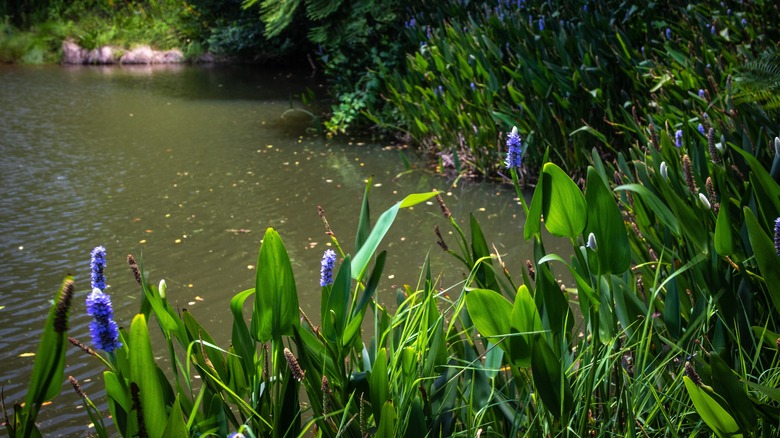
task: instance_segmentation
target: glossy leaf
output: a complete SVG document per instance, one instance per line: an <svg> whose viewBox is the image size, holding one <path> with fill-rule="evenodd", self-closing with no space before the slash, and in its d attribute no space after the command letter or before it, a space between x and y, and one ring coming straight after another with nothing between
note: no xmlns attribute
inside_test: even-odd
<svg viewBox="0 0 780 438"><path fill-rule="evenodd" d="M531 363L534 385L544 404L557 419L570 413L573 407L573 397L571 387L564 373L560 359L556 357L552 350L542 336L537 335L532 347Z"/></svg>
<svg viewBox="0 0 780 438"><path fill-rule="evenodd" d="M378 426L376 436L378 438L395 438L397 435L396 428L398 420L396 410L391 400L387 400L383 405L381 411L381 417Z"/></svg>
<svg viewBox="0 0 780 438"><path fill-rule="evenodd" d="M545 226L550 233L556 236L573 238L581 234L586 225L587 217L587 203L580 189L562 169L553 163L545 163L543 170L543 194L542 211Z"/></svg>
<svg viewBox="0 0 780 438"><path fill-rule="evenodd" d="M594 168L589 167L587 174L587 186L585 198L588 207L587 216L587 223L583 235L588 236L593 233L597 242L595 270L599 275L612 274L621 274L628 269L630 261L630 248L627 234L622 215L612 193L599 176Z"/></svg>
<svg viewBox="0 0 780 438"><path fill-rule="evenodd" d="M163 436L168 437L184 437L189 436L187 425L179 401L178 396L176 400L173 404L171 412Z"/></svg>
<svg viewBox="0 0 780 438"><path fill-rule="evenodd" d="M372 409L375 417L381 420L381 416L383 411L382 407L389 399L389 392L388 383L389 379L387 365L387 353L384 347L377 352L377 356L370 374L369 382L370 386L370 397Z"/></svg>
<svg viewBox="0 0 780 438"><path fill-rule="evenodd" d="M747 207L744 208L745 223L747 227L749 238L755 257L771 299L774 304L776 311L780 312L780 258L776 253L772 240L764 233L752 211Z"/></svg>
<svg viewBox="0 0 780 438"><path fill-rule="evenodd" d="M469 315L476 328L484 337L491 338L495 338L508 335L511 331L512 313L513 312L512 305L508 300L497 292L485 289L475 289L467 292L466 299L466 304ZM500 339L492 339L494 343Z"/></svg>
<svg viewBox="0 0 780 438"><path fill-rule="evenodd" d="M130 352L131 380L138 385L140 401L143 410L145 426L150 438L161 438L168 421L163 390L158 377L157 366L154 360L146 319L142 314L138 314L133 319L130 332Z"/></svg>
<svg viewBox="0 0 780 438"><path fill-rule="evenodd" d="M255 301L252 322L252 334L259 342L266 342L272 339L278 339L283 335L293 335L293 330L299 323L299 309L297 291L290 261L286 250L278 233L272 228L268 228L263 239L258 258L255 289Z"/></svg>
<svg viewBox="0 0 780 438"><path fill-rule="evenodd" d="M399 209L413 206L426 201L436 196L437 192L428 192L410 195L381 214L366 240L352 260L351 268L352 272L352 277L358 281L362 280L364 274L370 261L373 257L381 242L394 221Z"/></svg>
<svg viewBox="0 0 780 438"><path fill-rule="evenodd" d="M714 243L716 252L722 256L729 256L735 254L735 237L732 228L728 205L722 204L719 210L716 222L716 226L714 236Z"/></svg>
<svg viewBox="0 0 780 438"><path fill-rule="evenodd" d="M739 428L733 417L712 397L702 388L698 386L687 376L683 376L685 387L693 403L696 410L704 421L719 437L742 436L739 432Z"/></svg>

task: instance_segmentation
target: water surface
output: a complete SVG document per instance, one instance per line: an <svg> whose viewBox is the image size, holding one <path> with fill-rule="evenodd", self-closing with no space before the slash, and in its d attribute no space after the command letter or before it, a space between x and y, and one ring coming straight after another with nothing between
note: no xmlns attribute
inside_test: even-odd
<svg viewBox="0 0 780 438"><path fill-rule="evenodd" d="M297 97L307 88L319 87L308 75L243 67L81 68L0 66L0 189L0 255L3 261L0 278L0 380L8 407L23 400L43 322L64 274L74 274L77 285L69 334L89 344L88 318L84 313L84 299L89 288L89 252L99 244L108 250L107 278L119 325L127 327L138 308L140 292L124 260L129 252L142 262L150 281L167 280L169 301L181 308L188 308L224 347L228 343L231 319L228 304L232 295L253 286L257 253L263 233L269 226L279 230L291 258L303 309L313 316L319 305L319 259L330 242L316 208L321 205L344 250L352 251L359 208L366 182L372 175L371 202L373 218L410 193L440 189L455 217L465 225L470 211L479 218L490 243L494 243L510 270L518 275L530 250L521 240L519 210L510 187L484 183L453 182L433 174L408 150L385 144L370 144L348 139L327 140L317 134ZM416 283L426 254L430 253L433 273L443 274L442 287L456 285L466 272L437 247L433 227L438 223L450 244L456 244L436 204L401 211L383 246L389 253L378 300L392 304L398 286ZM85 436L89 421L79 399L65 381L62 394L40 412L40 425L45 436ZM107 413L99 363L74 348L68 350L66 374L77 378L88 395ZM403 154L418 169L405 173ZM155 345L163 365L162 345Z"/></svg>

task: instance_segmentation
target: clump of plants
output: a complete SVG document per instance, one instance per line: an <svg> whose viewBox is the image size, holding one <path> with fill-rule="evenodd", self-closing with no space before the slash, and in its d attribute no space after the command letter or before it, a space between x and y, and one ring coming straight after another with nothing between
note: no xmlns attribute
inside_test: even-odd
<svg viewBox="0 0 780 438"><path fill-rule="evenodd" d="M129 330L117 328L105 286L105 248L93 250L91 291L85 298L76 294L73 277L66 278L50 310L25 403L15 405L6 427L11 437L39 436L34 420L41 406L59 393L64 373L70 308L83 299L91 317L92 348L75 339L69 341L105 365L104 381L112 426L123 436L364 436L556 436L605 434L659 436L710 434L721 436L773 436L780 432L780 288L780 176L746 146L759 144L766 131L743 130L738 144L731 134L718 138L712 125L697 137L684 128L671 133L648 124L632 148L606 162L594 148L585 176L578 183L545 156L530 203L523 199L520 180L528 146L521 128L507 132L503 165L522 201L523 236L533 244L533 256L520 268L494 251L473 215L464 230L436 192L411 194L371 221L368 182L352 253L321 216L332 247L324 252L321 266L319 324L299 309L295 276L280 234L268 228L259 253L254 287L231 298L232 329L231 344L220 347L190 312L173 309L164 280L154 285L131 256L127 261L144 295ZM442 286L427 261L420 275L397 290L395 307L377 301L386 254L379 250L383 237L404 209L436 197L442 212L431 237L469 272L461 283ZM109 436L108 419L72 379L98 436ZM571 242L570 254L551 254L545 250L543 233ZM157 350L167 351L172 369L164 374L154 358ZM165 345L152 346L149 323L156 320ZM770 142L774 163L780 162L780 138ZM742 124L739 119L723 119L724 123Z"/></svg>

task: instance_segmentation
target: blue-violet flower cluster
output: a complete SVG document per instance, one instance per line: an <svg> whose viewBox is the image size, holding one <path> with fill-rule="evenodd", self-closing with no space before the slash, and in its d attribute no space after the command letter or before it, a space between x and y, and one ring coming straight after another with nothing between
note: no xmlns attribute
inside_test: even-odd
<svg viewBox="0 0 780 438"><path fill-rule="evenodd" d="M675 144L677 148L681 148L683 144L683 134L682 130L677 130L675 134Z"/></svg>
<svg viewBox="0 0 780 438"><path fill-rule="evenodd" d="M519 170L522 162L522 141L519 135L516 127L513 127L512 131L509 133L506 144L508 148L506 162L505 162L507 169L515 168Z"/></svg>
<svg viewBox="0 0 780 438"><path fill-rule="evenodd" d="M780 257L780 217L778 217L775 222L774 233L775 231L774 239L775 247L778 257Z"/></svg>
<svg viewBox="0 0 780 438"><path fill-rule="evenodd" d="M106 250L102 245L94 248L91 254L91 285L93 289L98 289L105 292L106 286L106 281L104 273L106 265Z"/></svg>
<svg viewBox="0 0 780 438"><path fill-rule="evenodd" d="M329 249L324 252L321 262L321 271L320 286L324 287L333 284L333 271L336 259L336 254L333 250Z"/></svg>
<svg viewBox="0 0 780 438"><path fill-rule="evenodd" d="M94 288L92 292L87 296L86 303L87 313L94 318L89 327L92 338L92 341L96 348L110 353L123 345L119 340L119 334L118 327L113 318L113 311L110 297L98 288Z"/></svg>

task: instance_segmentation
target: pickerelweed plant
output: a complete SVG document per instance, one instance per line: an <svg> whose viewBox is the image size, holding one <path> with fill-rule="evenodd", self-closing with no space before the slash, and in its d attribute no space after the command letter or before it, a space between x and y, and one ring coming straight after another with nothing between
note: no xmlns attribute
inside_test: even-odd
<svg viewBox="0 0 780 438"><path fill-rule="evenodd" d="M577 185L558 165L545 161L530 203L524 200L515 158L505 161L522 205L524 238L533 244L533 256L517 276L512 274L514 260L504 260L491 246L474 215L469 217L467 233L442 200L437 198L451 235L434 228L438 244L469 272L459 284L446 287L433 275L427 260L415 285L405 284L396 291L395 311L376 300L386 256L379 246L401 210L430 200L437 192L411 194L382 213L372 227L368 201L371 180L366 187L353 253L347 253L320 210L332 247L321 260L319 326L300 310L292 266L279 233L268 228L258 255L255 286L231 298L232 336L229 346L220 348L190 312L172 307L165 281L153 286L132 257L127 258L144 296L128 331L122 328L111 352L104 355L73 341L106 366L103 376L111 422L121 436L307 436L584 436L588 435L651 436L776 436L780 431L780 256L777 249L780 191L778 178L748 145L775 144L767 128L713 111L723 125L744 127L723 132L720 145L711 145L714 136L689 135L678 149L674 132L647 124L633 149L606 163L595 150L585 176ZM24 406L17 404L6 426L11 437L41 436L34 423L39 408L58 394L63 383L68 316L74 285L67 277L49 313ZM166 375L157 364L147 324L156 319L173 369ZM99 436L110 436L105 417L71 379ZM542 236L569 240L571 254L547 254ZM524 147L522 129L508 135L508 149Z"/></svg>

